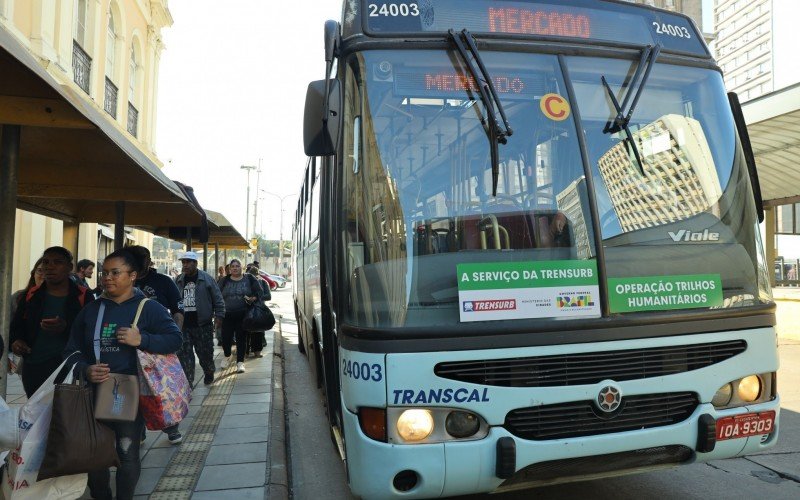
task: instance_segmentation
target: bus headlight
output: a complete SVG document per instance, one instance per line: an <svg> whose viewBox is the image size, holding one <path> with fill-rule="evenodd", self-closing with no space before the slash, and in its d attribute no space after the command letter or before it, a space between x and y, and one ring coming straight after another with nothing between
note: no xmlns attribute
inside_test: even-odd
<svg viewBox="0 0 800 500"><path fill-rule="evenodd" d="M462 438L472 436L476 434L480 427L480 422L478 418L475 414L468 412L456 410L449 413L447 417L446 416L445 426L447 433L456 438Z"/></svg>
<svg viewBox="0 0 800 500"><path fill-rule="evenodd" d="M415 408L403 407L386 407L387 423L387 443L394 444L417 445L458 441L477 440L485 438L489 431L489 426L485 419L475 412L464 409L443 407L419 407Z"/></svg>
<svg viewBox="0 0 800 500"><path fill-rule="evenodd" d="M770 373L755 374L731 381L718 389L711 401L712 405L717 409L721 409L732 408L761 403L772 400L776 397L776 373Z"/></svg>
<svg viewBox="0 0 800 500"><path fill-rule="evenodd" d="M712 404L716 407L726 407L731 400L733 393L732 383L727 383L718 390L714 396L712 400Z"/></svg>
<svg viewBox="0 0 800 500"><path fill-rule="evenodd" d="M752 402L758 399L761 392L761 381L759 377L755 375L751 375L740 380L738 386L738 395L741 400L747 402Z"/></svg>
<svg viewBox="0 0 800 500"><path fill-rule="evenodd" d="M430 436L434 429L434 422L430 411L421 409L411 409L403 412L397 420L397 431L399 436L404 440L410 442L417 442L425 439Z"/></svg>

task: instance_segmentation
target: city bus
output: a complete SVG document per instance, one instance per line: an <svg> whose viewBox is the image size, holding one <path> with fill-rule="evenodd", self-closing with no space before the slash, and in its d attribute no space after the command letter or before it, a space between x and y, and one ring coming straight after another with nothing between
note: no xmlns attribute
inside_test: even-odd
<svg viewBox="0 0 800 500"><path fill-rule="evenodd" d="M763 210L754 158L737 96L726 92L721 72L694 22L680 13L610 0L346 0L340 20L324 24L324 78L307 86L303 134L307 163L294 223L293 286L300 341L323 395L334 443L343 459L351 492L361 498L430 498L508 490L654 470L757 453L776 445L779 423L775 310L759 228Z"/></svg>

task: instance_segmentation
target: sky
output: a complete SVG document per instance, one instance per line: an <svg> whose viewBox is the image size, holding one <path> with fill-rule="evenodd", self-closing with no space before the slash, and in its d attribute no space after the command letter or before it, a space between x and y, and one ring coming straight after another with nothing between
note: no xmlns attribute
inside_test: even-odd
<svg viewBox="0 0 800 500"><path fill-rule="evenodd" d="M339 0L299 0L287 3L263 0L170 0L169 5L175 24L161 33L166 48L161 56L155 152L164 163L164 171L170 178L192 186L202 207L223 213L244 235L245 225L247 173L239 166L261 164L260 188L275 195L262 194L256 230L271 239L279 238L280 202L277 197L299 192L306 159L303 151L302 122L306 88L310 81L322 79L324 75L323 25L326 19L339 19L342 5ZM284 199L283 238L289 239L297 197L289 196ZM252 232L252 204L256 191L256 174L254 170L251 175L250 227Z"/></svg>
<svg viewBox="0 0 800 500"><path fill-rule="evenodd" d="M164 172L171 178L192 186L202 206L223 213L244 235L247 200L247 173L239 166L261 164L259 189L273 194L260 193L256 231L273 240L279 237L281 204L278 197L284 197L283 237L290 240L291 223L306 161L302 143L302 120L306 87L310 81L322 79L324 73L323 24L326 19L340 19L341 0L298 0L286 4L269 0L171 0L169 6L175 25L163 30L164 51L161 58L158 96L156 152L165 165ZM703 0L705 30L709 32L714 0ZM257 177L253 170L251 177L250 232Z"/></svg>

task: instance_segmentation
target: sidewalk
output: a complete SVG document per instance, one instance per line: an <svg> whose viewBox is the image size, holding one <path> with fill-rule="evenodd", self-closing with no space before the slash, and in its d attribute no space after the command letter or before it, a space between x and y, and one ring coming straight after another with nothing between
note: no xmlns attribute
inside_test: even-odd
<svg viewBox="0 0 800 500"><path fill-rule="evenodd" d="M280 338L279 323L274 330L267 332L267 341L262 358L247 357L245 362L246 372L242 374L235 373L235 365L223 370L219 368L222 357L222 348L215 347L216 380L211 386L203 386L203 373L197 364L196 383L188 415L179 427L184 441L178 445L170 444L165 433L149 430L141 449L142 468L136 491L136 499L215 499L220 498L257 499L261 500L269 498L271 469L270 446L274 362L276 373L282 373L281 358L275 355L275 337ZM281 393L279 415L274 423L279 427L276 431L277 462L280 470L273 480L285 483L285 476L281 478L285 453L283 439L283 410ZM8 380L7 401L10 406L21 406L26 400L20 378L11 374ZM286 498L284 488L273 488L272 498ZM83 498L90 498L87 491ZM112 490L114 484L112 471Z"/></svg>

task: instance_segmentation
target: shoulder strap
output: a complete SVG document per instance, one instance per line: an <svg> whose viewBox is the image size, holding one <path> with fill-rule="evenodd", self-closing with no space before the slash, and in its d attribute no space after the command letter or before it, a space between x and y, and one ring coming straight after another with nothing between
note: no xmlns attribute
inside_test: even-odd
<svg viewBox="0 0 800 500"><path fill-rule="evenodd" d="M138 307L134 318L132 324L133 327L136 327L143 309L145 302L149 300L150 299L145 298L143 299L142 299L138 305Z"/></svg>
<svg viewBox="0 0 800 500"><path fill-rule="evenodd" d="M100 334L105 308L105 302L101 299L99 308L95 325L94 334L94 345L95 361L99 363L100 357Z"/></svg>

